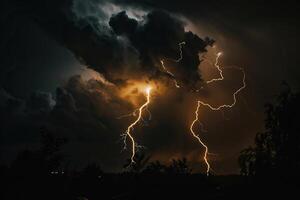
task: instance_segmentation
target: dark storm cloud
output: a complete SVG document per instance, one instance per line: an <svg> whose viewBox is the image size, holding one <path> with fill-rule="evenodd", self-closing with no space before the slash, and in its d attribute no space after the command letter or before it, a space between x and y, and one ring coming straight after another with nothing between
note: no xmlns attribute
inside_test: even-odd
<svg viewBox="0 0 300 200"><path fill-rule="evenodd" d="M16 97L21 98L27 98L34 90L47 91L55 91L55 88L62 83L80 69L80 64L70 52L56 41L48 31L37 22L51 23L49 19L50 13L45 7L52 9L53 16L56 16L58 8L62 6L58 1L53 1L41 4L40 1L34 1L30 0L26 2L17 0L7 1L1 1L0 12L0 24L1 28L0 37L0 87L4 88L7 92Z"/></svg>
<svg viewBox="0 0 300 200"><path fill-rule="evenodd" d="M55 104L55 102L52 97L51 93L41 92L33 92L30 97L26 103L26 105L28 108L28 110L32 111L45 112L49 112Z"/></svg>
<svg viewBox="0 0 300 200"><path fill-rule="evenodd" d="M6 163L14 157L16 152L22 150L24 144L31 148L37 145L40 137L40 129L45 128L51 133L60 137L66 137L70 143L63 149L69 156L66 161L72 161L72 165L80 167L92 161L101 161L103 167L110 171L122 166L122 164L127 156L127 153L120 154L122 147L122 143L120 140L120 133L122 133L123 121L118 120L117 117L132 110L132 106L119 98L116 93L116 89L94 80L85 81L79 76L74 76L63 87L57 88L54 98L49 93L41 92L35 92L26 100L17 99L1 89L1 98L3 101L0 106L2 127L1 128L1 147L4 153L0 161ZM110 148L110 153L105 152Z"/></svg>
<svg viewBox="0 0 300 200"><path fill-rule="evenodd" d="M191 86L200 81L201 79L198 69L199 60L198 53L204 53L207 45L211 45L213 41L207 38L204 40L192 32L185 32L183 22L165 11L146 11L150 13L140 17L145 19L138 20L127 17L126 13L120 14L115 16L110 20L112 29L107 23L113 11L110 12L104 9L111 9L107 6L117 6L111 1L54 1L45 5L37 1L31 1L22 8L32 11L30 18L41 26L47 33L53 37L61 44L66 47L84 64L102 74L110 81L117 83L120 78L124 80L141 75L150 78L156 77L162 75L167 75L161 68L159 60L163 58L178 58L179 50L178 43L183 41L187 42L183 50L184 59L177 65L174 64L176 75L184 84ZM130 42L124 38L124 34Z"/></svg>
<svg viewBox="0 0 300 200"><path fill-rule="evenodd" d="M129 6L135 6L135 7L151 9L155 8L159 8L178 13L182 13L186 16L197 18L201 18L207 16L215 17L217 16L221 16L225 18L234 18L239 21L242 20L246 20L247 22L255 20L259 20L259 17L293 17L298 16L297 9L299 8L299 4L297 0L286 0L288 1L275 0L271 2L267 1L255 0L248 0L244 1L234 0L212 0L208 1L198 0L176 0L171 3L167 0L142 0L138 1L132 0L114 0L114 3Z"/></svg>
<svg viewBox="0 0 300 200"><path fill-rule="evenodd" d="M177 76L181 78L180 80L187 85L193 85L201 80L200 75L198 72L198 66L200 62L198 54L206 52L206 45L212 45L214 41L208 38L204 40L192 32L185 32L183 22L177 18L164 11L153 11L145 16L144 20L140 21L130 18L128 16L125 11L123 11L115 15L110 18L109 24L117 35L124 35L130 40L132 44L140 52L141 65L150 71L155 66L159 65L161 59L172 58L178 58L179 50L178 44L183 41L187 44L182 49L182 53L183 59L179 62L177 67L175 70L175 77Z"/></svg>
<svg viewBox="0 0 300 200"><path fill-rule="evenodd" d="M166 12L162 11L150 11L141 21L128 17L125 11L119 13L111 17L109 24L113 30L105 24L105 19L102 15L94 16L96 15L88 16L79 8L73 6L73 12L76 16L71 18L73 22L69 24L72 28L71 34L63 39L63 43L80 58L91 68L103 74L110 81L115 82L119 79L128 79L137 74L151 78L167 74L161 70L160 59L167 58L178 58L179 50L178 44L183 41L187 43L183 51L183 55L184 59L179 63L175 72L177 71L177 77L186 85L192 86L201 80L198 70L199 61L198 54L206 51L206 45L213 45L213 41L208 38L202 39L194 33L184 31L184 24L180 20ZM129 43L120 36L124 36L130 41Z"/></svg>

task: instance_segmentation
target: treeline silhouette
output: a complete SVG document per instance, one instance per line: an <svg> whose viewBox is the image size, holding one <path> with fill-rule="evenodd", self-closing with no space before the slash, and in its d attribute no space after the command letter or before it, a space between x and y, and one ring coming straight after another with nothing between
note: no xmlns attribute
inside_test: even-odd
<svg viewBox="0 0 300 200"><path fill-rule="evenodd" d="M266 176L287 177L300 175L300 107L300 92L296 93L292 91L288 84L284 84L285 87L282 91L276 98L276 103L267 103L265 106L265 131L258 133L255 138L255 146L246 148L242 151L238 161L239 163L242 175L262 177Z"/></svg>
<svg viewBox="0 0 300 200"><path fill-rule="evenodd" d="M222 176L199 174L193 173L186 159L174 159L168 164L164 164L158 161L151 161L150 156L143 154L136 154L135 163L132 164L130 158L125 162L123 172L117 173L105 173L97 163L92 163L80 170L70 169L65 163L65 157L61 150L62 146L67 143L67 139L56 137L45 128L41 128L41 147L36 150L26 150L21 152L9 166L0 166L2 188L4 192L0 195L3 200L44 199L122 199L199 199L223 199L227 198L240 199L269 198L273 197L294 195L298 194L297 184L293 184L298 181L300 157L299 128L298 124L300 107L299 103L300 97L299 93L293 93L287 85L286 89L281 92L274 104L266 104L266 110L265 131L256 135L255 145L242 151L238 161L240 165L241 175Z"/></svg>
<svg viewBox="0 0 300 200"><path fill-rule="evenodd" d="M58 138L43 128L41 131L42 135L41 140L41 147L36 150L25 150L19 153L16 158L9 167L1 166L1 180L4 190L3 199L141 199L152 199L158 195L162 197L172 196L175 194L182 197L186 196L183 185L190 185L190 188L200 187L208 193L213 193L216 187L214 183L210 182L204 174L192 175L186 159L173 159L169 165L165 165L158 161L149 162L150 157L143 154L136 154L135 163L130 163L130 158L126 161L123 172L117 173L105 173L98 164L92 163L80 170L69 169L63 164L64 156L61 151L61 147L68 141L63 138ZM167 186L172 184L172 188Z"/></svg>

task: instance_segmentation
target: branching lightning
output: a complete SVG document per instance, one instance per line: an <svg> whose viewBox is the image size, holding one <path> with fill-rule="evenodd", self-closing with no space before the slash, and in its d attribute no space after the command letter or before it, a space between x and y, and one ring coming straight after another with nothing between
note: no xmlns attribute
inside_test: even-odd
<svg viewBox="0 0 300 200"><path fill-rule="evenodd" d="M175 87L180 88L180 86L177 81L174 74L167 69L164 64L164 60L162 60L164 59L160 60L162 66L165 72L171 76L174 82L175 86ZM180 55L178 59L170 59L168 60L172 60L172 61L177 63L181 61L183 57L182 53L183 55L182 49L183 45L187 44L183 41L184 42L181 42L177 45L179 45L179 49Z"/></svg>
<svg viewBox="0 0 300 200"><path fill-rule="evenodd" d="M135 114L138 110L138 116L136 120L129 125L125 133L124 135L123 133L124 139L124 147L126 150L126 144L127 138L128 136L131 142L132 148L131 160L131 163L135 163L134 159L136 151L136 148L139 147L137 143L135 142L134 138L131 133L131 132L134 128L134 126L142 119L142 115L144 108L145 110L150 102L150 96L151 88L149 85L145 90L146 94L146 98L147 98L146 102L138 109L135 110L132 115L136 115Z"/></svg>
<svg viewBox="0 0 300 200"><path fill-rule="evenodd" d="M207 167L206 172L207 176L209 175L211 167L208 161L208 156L209 152L208 151L208 147L194 131L193 129L194 125L199 119L198 114L200 106L205 106L214 111L218 111L224 108L230 108L234 107L237 101L236 97L240 91L241 92L246 86L246 82L245 81L246 77L245 72L243 68L236 68L238 69L242 72L243 76L243 85L239 88L233 93L233 102L230 104L223 104L219 106L214 106L208 103L198 100L197 103L197 107L195 111L195 117L190 126L190 131L192 134L205 149L204 156L203 158ZM219 52L216 57L215 66L219 72L220 78L215 78L205 82L208 84L213 83L213 82L220 81L224 80L223 72L220 66L219 65L219 59L222 54L223 53Z"/></svg>
<svg viewBox="0 0 300 200"><path fill-rule="evenodd" d="M203 146L205 150L204 154L203 159L206 165L206 175L208 176L211 170L211 166L208 159L208 156L211 155L207 146L200 137L199 134L195 133L194 128L197 121L200 126L200 132L208 132L204 128L202 123L199 120L199 110L201 106L207 107L213 111L223 111L222 109L234 107L237 101L237 96L246 86L246 75L244 69L238 67L234 67L242 72L243 76L242 82L242 86L235 91L232 96L233 101L229 104L224 104L217 106L212 105L206 102L199 100L197 102L197 106L195 112L194 110L195 117L190 126L190 131L193 137L196 138L199 143ZM135 126L141 121L143 121L143 111L148 112L149 116L149 119L151 119L151 114L148 109L148 105L150 102L150 98L151 88L152 87L148 86L145 91L146 95L146 102L142 106L135 110L131 113L126 115L120 116L119 119L124 117L133 116L137 116L136 120L133 121L128 127L125 133L122 135L124 140L124 149L126 149L127 139L129 137L131 144L132 149L131 154L131 163L135 163L135 155L139 146L132 135L132 132ZM223 71L219 63L219 59L223 53L220 52L216 54L215 64L213 64L219 73L219 78L214 78L205 82L207 85L215 82L224 80ZM164 72L168 74L173 80L177 88L180 88L179 84L178 84L174 74L166 68L164 64L164 60L160 60ZM168 59L174 62L180 62L183 58L182 48L185 42L180 42L179 47L180 55L178 59Z"/></svg>
<svg viewBox="0 0 300 200"><path fill-rule="evenodd" d="M220 68L219 63L219 58L222 54L222 52L218 52L220 53L217 53L217 55L214 66L216 67L219 72L220 76L220 78L215 78L205 82L207 83L207 84L218 81L224 80L223 72Z"/></svg>
<svg viewBox="0 0 300 200"><path fill-rule="evenodd" d="M206 174L209 175L210 167L210 165L207 159L208 149L208 148L205 144L200 138L199 135L198 135L193 131L193 127L194 125L198 120L198 113L200 106L199 100L197 106L197 107L195 111L195 118L190 126L190 130L194 138L195 137L199 142L205 149L204 157L203 158L207 166Z"/></svg>
<svg viewBox="0 0 300 200"><path fill-rule="evenodd" d="M202 101L199 101L201 105L206 106L212 110L215 111L221 110L223 108L230 108L234 107L237 101L237 97L236 99L237 94L243 90L246 86L246 80L245 82L246 76L244 69L239 67L235 67L235 69L237 69L241 71L243 75L242 83L243 83L241 87L236 90L233 94L233 102L230 104L224 104L216 107ZM219 58L222 54L220 51L217 55L216 59L215 66L218 70L221 78L218 78L212 79L206 82L207 84L214 82L224 80L223 72L220 67L218 63Z"/></svg>
<svg viewBox="0 0 300 200"><path fill-rule="evenodd" d="M135 110L131 113L122 115L118 117L116 118L119 119L120 119L128 117L134 116L138 115L136 114L138 111L138 109Z"/></svg>

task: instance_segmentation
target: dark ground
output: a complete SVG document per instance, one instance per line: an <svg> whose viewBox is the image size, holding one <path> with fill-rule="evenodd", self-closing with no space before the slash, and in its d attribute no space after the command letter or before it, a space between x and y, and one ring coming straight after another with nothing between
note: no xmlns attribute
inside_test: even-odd
<svg viewBox="0 0 300 200"><path fill-rule="evenodd" d="M37 176L26 174L16 176L6 173L1 180L4 191L2 200L15 199L110 199L225 199L229 198L238 199L252 199L284 197L286 199L297 199L297 177L285 178L256 178L244 177L236 175L228 176L211 176L207 177L201 174L183 175L174 175L132 174L128 173L118 174L102 174L98 176L93 176L78 174L69 174L60 172L59 174L52 174L44 176Z"/></svg>

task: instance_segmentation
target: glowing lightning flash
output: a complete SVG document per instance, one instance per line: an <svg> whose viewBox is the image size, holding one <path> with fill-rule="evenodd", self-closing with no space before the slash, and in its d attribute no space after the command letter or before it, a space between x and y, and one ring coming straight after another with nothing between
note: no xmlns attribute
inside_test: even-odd
<svg viewBox="0 0 300 200"><path fill-rule="evenodd" d="M125 133L124 138L124 143L125 147L123 148L126 148L126 144L127 136L129 137L131 141L132 147L131 163L135 163L134 159L136 151L136 147L138 147L138 146L135 141L132 135L131 134L131 130L133 130L134 126L141 120L143 111L148 105L150 102L150 93L152 88L149 86L145 89L147 101L138 109L138 116L136 120L128 126L128 127Z"/></svg>
<svg viewBox="0 0 300 200"><path fill-rule="evenodd" d="M218 81L224 80L223 72L220 68L219 63L218 65L219 59L219 58L222 54L222 52L218 52L220 53L217 53L217 58L216 56L215 64L214 64L218 71L219 71L220 77L221 78L215 78L205 82L208 84L216 81Z"/></svg>
<svg viewBox="0 0 300 200"><path fill-rule="evenodd" d="M175 75L166 68L164 64L164 60L160 60L162 66L165 72L170 75L173 79L175 86L175 87L180 88L180 87L176 79L175 80ZM182 46L186 44L184 41L178 44L179 46L180 55L178 59L168 59L171 60L177 63L181 61L183 57L182 52L183 54L182 50Z"/></svg>
<svg viewBox="0 0 300 200"><path fill-rule="evenodd" d="M245 72L243 68L236 68L239 69L243 74L243 81L242 79L243 85L233 93L233 102L230 104L224 104L216 107L211 105L208 103L198 100L197 103L197 107L195 111L195 118L191 124L190 127L190 131L192 134L199 142L205 149L204 157L203 158L207 166L206 173L208 177L210 171L210 167L211 168L207 158L208 154L209 154L207 145L200 139L199 135L195 134L195 133L193 130L194 125L197 121L199 122L198 114L200 106L205 106L214 111L218 111L224 108L230 108L234 107L237 101L236 98L237 94L243 90L246 86L246 82L245 81L246 77ZM215 66L219 72L220 76L220 78L215 78L205 82L208 84L209 84L213 82L224 80L223 72L218 64L219 58L222 54L220 51L217 55L215 63Z"/></svg>
<svg viewBox="0 0 300 200"><path fill-rule="evenodd" d="M195 118L192 123L190 127L190 130L193 136L194 137L198 140L201 145L205 148L204 159L205 162L207 166L207 168L206 172L207 176L209 175L210 167L210 165L207 159L208 149L208 148L203 142L200 138L199 135L198 135L193 131L193 127L194 125L198 120L198 113L200 106L199 100L197 106L195 113Z"/></svg>
<svg viewBox="0 0 300 200"><path fill-rule="evenodd" d="M209 107L211 110L216 111L220 110L223 108L231 108L235 105L237 100L236 99L237 94L243 90L246 86L246 80L245 82L246 76L244 69L239 67L235 67L235 69L237 69L241 71L243 75L243 77L242 81L243 85L233 93L233 100L232 104L224 104L217 107L215 107L209 104L202 101L198 101L201 105ZM206 82L207 84L214 82L224 80L223 72L220 67L218 63L219 58L222 54L220 51L217 55L215 65L219 72L221 78L218 78L212 79Z"/></svg>
<svg viewBox="0 0 300 200"><path fill-rule="evenodd" d="M175 87L180 88L180 87L176 79L175 78L174 74L167 69L164 64L164 61L162 60L160 61L162 66L166 73L170 75L173 79L175 86Z"/></svg>

